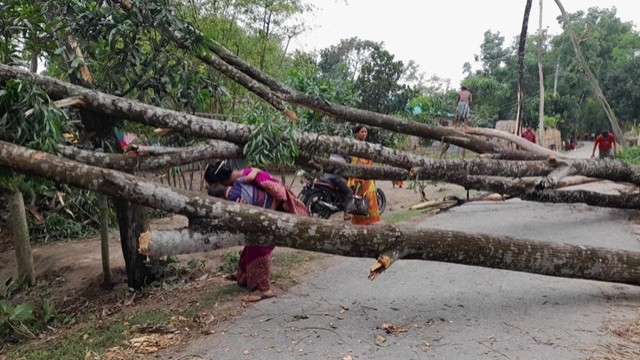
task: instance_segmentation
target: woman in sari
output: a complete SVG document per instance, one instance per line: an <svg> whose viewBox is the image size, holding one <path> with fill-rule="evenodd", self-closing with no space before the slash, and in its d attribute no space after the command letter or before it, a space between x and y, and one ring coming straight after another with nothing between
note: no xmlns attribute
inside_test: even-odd
<svg viewBox="0 0 640 360"><path fill-rule="evenodd" d="M351 220L353 224L367 225L376 223L380 221L379 208L378 209L375 181L373 180L365 180L354 178L349 178L348 183L351 188L355 188L355 196L362 197L368 199L369 203L369 215L352 215ZM363 125L357 125L354 130L356 138L361 141L365 141L368 134L367 128ZM369 159L355 157L351 157L351 164L358 165L371 165L372 161Z"/></svg>
<svg viewBox="0 0 640 360"><path fill-rule="evenodd" d="M231 191L225 191L225 198L234 201L239 201L258 206L263 203L260 199L265 198L264 203L271 197L268 208L304 216L309 216L307 207L287 188L281 182L274 178L266 171L255 168L248 168L241 170L232 170L224 161L208 166L205 172L205 179L212 189L220 185L233 186ZM244 297L243 302L256 302L274 296L269 286L271 263L271 255L275 246L248 246L243 247L236 274L232 279L236 280L240 286L245 287L253 293ZM254 194L251 199L241 196L242 192ZM245 191L241 191L243 187Z"/></svg>

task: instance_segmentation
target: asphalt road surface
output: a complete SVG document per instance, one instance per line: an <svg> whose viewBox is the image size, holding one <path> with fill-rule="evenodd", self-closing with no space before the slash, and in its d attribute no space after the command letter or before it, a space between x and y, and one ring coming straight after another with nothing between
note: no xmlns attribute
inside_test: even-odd
<svg viewBox="0 0 640 360"><path fill-rule="evenodd" d="M191 344L182 354L174 355L174 359L191 354L208 359L342 359L347 356L358 359L583 359L602 350L604 345L621 341L605 328L609 322L629 321L640 316L635 310L640 302L640 288L612 283L560 278L484 268L424 261L399 261L372 283L367 278L368 268L373 262L369 259L340 258L338 262L309 281L293 288L289 293L258 303L239 316L215 329L216 333ZM425 221L420 226L425 227L514 236L518 238L640 251L640 244L636 227L628 219L635 212L578 205L532 203L516 200L502 202L478 202L459 207ZM603 182L582 186L599 191L615 191L615 184ZM389 333L382 329L383 324L393 324L399 331Z"/></svg>

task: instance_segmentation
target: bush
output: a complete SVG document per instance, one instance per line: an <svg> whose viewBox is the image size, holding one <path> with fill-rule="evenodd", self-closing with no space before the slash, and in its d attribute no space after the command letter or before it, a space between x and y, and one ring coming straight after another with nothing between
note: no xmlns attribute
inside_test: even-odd
<svg viewBox="0 0 640 360"><path fill-rule="evenodd" d="M50 301L46 301L36 310L31 302L26 302L13 304L7 300L0 300L0 340L5 341L18 341L30 338L35 338L38 333L47 327L47 325L57 327L67 325L74 322L73 318L68 316L57 314L54 304Z"/></svg>
<svg viewBox="0 0 640 360"><path fill-rule="evenodd" d="M640 146L633 146L631 147L626 148L623 150L618 152L617 158L620 160L633 165L640 165Z"/></svg>

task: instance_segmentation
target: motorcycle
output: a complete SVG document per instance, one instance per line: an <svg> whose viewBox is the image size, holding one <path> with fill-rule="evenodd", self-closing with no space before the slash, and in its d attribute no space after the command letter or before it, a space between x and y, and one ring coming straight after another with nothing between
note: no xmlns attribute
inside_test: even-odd
<svg viewBox="0 0 640 360"><path fill-rule="evenodd" d="M322 179L318 180L311 178L307 178L303 187L298 196L298 197L307 207L311 216L316 216L323 219L327 219L335 213L344 211L345 196L330 182ZM383 213L386 207L386 196L380 188L376 188L377 201L380 215Z"/></svg>

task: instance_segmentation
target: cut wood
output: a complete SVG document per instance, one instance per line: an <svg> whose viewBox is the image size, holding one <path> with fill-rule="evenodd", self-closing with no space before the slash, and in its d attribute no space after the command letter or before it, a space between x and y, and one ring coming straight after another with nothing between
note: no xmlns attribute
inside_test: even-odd
<svg viewBox="0 0 640 360"><path fill-rule="evenodd" d="M82 106L84 105L84 101L79 97L72 97L64 99L55 101L54 100L53 105L57 108L62 108L76 106ZM25 110L24 116L27 117L31 116L34 113L35 109L30 109L26 111Z"/></svg>
<svg viewBox="0 0 640 360"><path fill-rule="evenodd" d="M441 205L455 203L455 201L451 200L430 200L432 201L428 201L420 203L410 207L410 210L418 210Z"/></svg>

